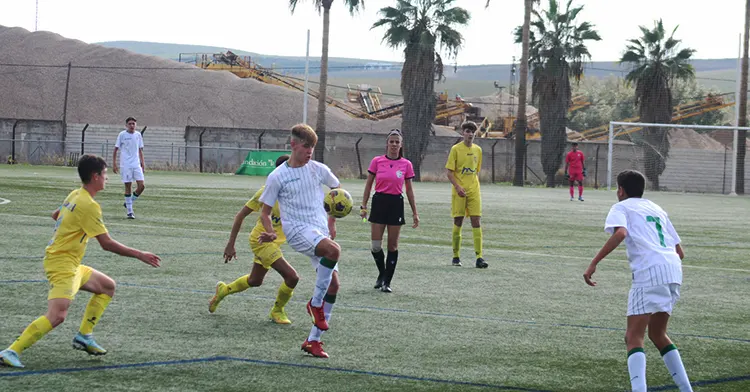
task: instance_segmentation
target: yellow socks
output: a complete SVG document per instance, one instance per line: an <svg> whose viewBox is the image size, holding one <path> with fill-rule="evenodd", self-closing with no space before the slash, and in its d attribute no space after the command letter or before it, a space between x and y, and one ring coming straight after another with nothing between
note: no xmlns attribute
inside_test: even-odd
<svg viewBox="0 0 750 392"><path fill-rule="evenodd" d="M477 258L483 258L483 251L482 246L483 240L483 236L481 227L476 227L478 228L472 228L473 238L475 253Z"/></svg>
<svg viewBox="0 0 750 392"><path fill-rule="evenodd" d="M289 302L293 294L294 289L287 286L285 282L282 282L278 290L276 300L274 304L274 308L279 309L283 309L285 305Z"/></svg>
<svg viewBox="0 0 750 392"><path fill-rule="evenodd" d="M53 328L49 320L45 316L41 316L32 322L9 348L9 349L14 351L19 355L26 349L30 347L53 329Z"/></svg>
<svg viewBox="0 0 750 392"><path fill-rule="evenodd" d="M462 239L461 226L456 226L454 223L452 231L452 239L453 257L458 258L460 253L461 243Z"/></svg>
<svg viewBox="0 0 750 392"><path fill-rule="evenodd" d="M227 295L241 292L246 290L250 287L248 283L249 275L244 275L228 285L227 286Z"/></svg>
<svg viewBox="0 0 750 392"><path fill-rule="evenodd" d="M79 332L84 335L88 335L92 333L93 329L100 320L102 315L112 299L109 295L103 294L98 294L93 296L92 296L85 310L84 316L80 326Z"/></svg>

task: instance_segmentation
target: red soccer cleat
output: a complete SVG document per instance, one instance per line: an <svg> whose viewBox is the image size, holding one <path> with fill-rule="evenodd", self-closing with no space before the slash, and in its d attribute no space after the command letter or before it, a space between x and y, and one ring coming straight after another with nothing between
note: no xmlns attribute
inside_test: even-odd
<svg viewBox="0 0 750 392"><path fill-rule="evenodd" d="M329 358L329 356L322 348L323 343L319 341L310 341L306 340L302 345L301 349L315 357L320 358Z"/></svg>
<svg viewBox="0 0 750 392"><path fill-rule="evenodd" d="M319 329L323 331L328 331L329 327L324 314L323 306L317 307L313 307L310 300L307 305L307 312L312 318L313 324Z"/></svg>

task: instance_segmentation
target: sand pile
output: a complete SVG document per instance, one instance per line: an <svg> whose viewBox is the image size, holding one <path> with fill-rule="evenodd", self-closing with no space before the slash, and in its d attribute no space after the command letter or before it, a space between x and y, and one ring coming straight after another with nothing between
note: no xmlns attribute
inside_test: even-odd
<svg viewBox="0 0 750 392"><path fill-rule="evenodd" d="M701 134L692 129L683 128L681 129L673 129L669 131L669 140L671 148L692 149L698 149L724 151L724 146L708 134Z"/></svg>
<svg viewBox="0 0 750 392"><path fill-rule="evenodd" d="M120 124L130 115L138 118L140 126L179 126L192 125L249 128L286 129L302 120L303 93L283 87L270 85L250 79L241 79L228 72L202 70L190 65L156 57L137 54L123 49L108 48L62 37L51 32L30 32L24 29L0 26L0 63L62 65L72 62L73 66L90 68L73 68L71 72L67 113L67 122L74 123ZM59 120L63 119L63 108L67 67L0 66L0 117ZM327 129L334 132L385 133L401 124L400 117L376 122L352 118L339 109L329 107L327 111ZM317 101L311 97L308 102L308 123L315 124ZM151 69L115 69L111 67L134 67ZM438 130L439 136L447 131Z"/></svg>

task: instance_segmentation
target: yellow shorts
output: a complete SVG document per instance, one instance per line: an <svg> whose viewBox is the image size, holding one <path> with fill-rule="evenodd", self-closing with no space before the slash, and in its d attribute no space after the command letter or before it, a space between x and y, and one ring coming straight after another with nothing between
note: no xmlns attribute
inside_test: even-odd
<svg viewBox="0 0 750 392"><path fill-rule="evenodd" d="M482 207L481 196L479 192L467 193L465 197L459 197L454 188L452 195L451 206L452 218L470 216L482 216Z"/></svg>
<svg viewBox="0 0 750 392"><path fill-rule="evenodd" d="M76 266L73 264L65 262L48 262L45 260L44 265L45 273L50 286L47 300L63 298L73 300L80 288L88 282L94 270L90 267L83 265Z"/></svg>
<svg viewBox="0 0 750 392"><path fill-rule="evenodd" d="M251 241L251 249L254 254L254 262L262 266L268 270L274 262L283 257L282 252L278 243L274 242L259 244L255 241Z"/></svg>

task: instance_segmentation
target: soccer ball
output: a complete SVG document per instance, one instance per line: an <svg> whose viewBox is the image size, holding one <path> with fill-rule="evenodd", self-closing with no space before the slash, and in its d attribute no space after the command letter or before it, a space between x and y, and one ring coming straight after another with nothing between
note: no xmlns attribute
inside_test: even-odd
<svg viewBox="0 0 750 392"><path fill-rule="evenodd" d="M333 189L324 197L324 210L330 215L336 218L342 218L346 216L351 212L353 205L353 200L349 192L341 188Z"/></svg>

